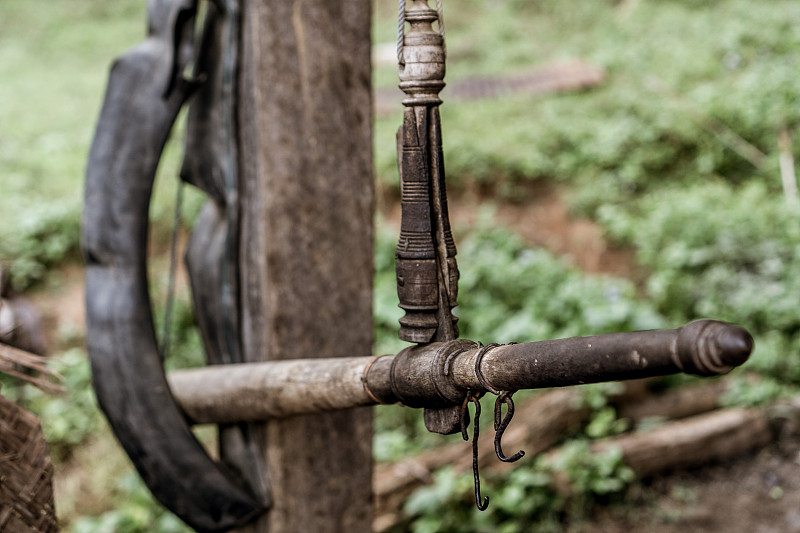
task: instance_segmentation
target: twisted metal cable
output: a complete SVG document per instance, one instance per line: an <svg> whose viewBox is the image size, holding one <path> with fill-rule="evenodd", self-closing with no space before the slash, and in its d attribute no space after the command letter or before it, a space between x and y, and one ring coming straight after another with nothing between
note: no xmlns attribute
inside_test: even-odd
<svg viewBox="0 0 800 533"><path fill-rule="evenodd" d="M397 39L397 57L399 65L404 66L405 64L404 56L403 52L404 44L405 22L406 0L399 0L398 16Z"/></svg>
<svg viewBox="0 0 800 533"><path fill-rule="evenodd" d="M447 48L445 38L445 30L443 12L443 6L442 4L443 0L436 0L438 18L439 32L442 38L442 48L445 59L447 55Z"/></svg>
<svg viewBox="0 0 800 533"><path fill-rule="evenodd" d="M444 20L443 15L443 9L442 0L436 0L438 19L439 17L439 31L440 35L444 38L445 34Z"/></svg>

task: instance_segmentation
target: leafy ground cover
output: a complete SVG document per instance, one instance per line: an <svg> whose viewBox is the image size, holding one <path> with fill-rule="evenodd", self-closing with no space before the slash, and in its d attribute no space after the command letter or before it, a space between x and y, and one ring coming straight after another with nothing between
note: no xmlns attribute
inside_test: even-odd
<svg viewBox="0 0 800 533"><path fill-rule="evenodd" d="M800 145L797 68L800 51L800 4L784 1L753 3L746 0L564 3L553 0L459 0L445 6L448 47L448 81L523 73L542 65L581 59L606 70L602 86L581 92L545 95L509 95L488 100L446 103L442 108L446 163L451 191L490 191L483 203L527 202L531 182L562 189L575 214L594 218L612 242L632 248L647 275L643 282L585 274L567 260L530 245L509 230L496 227L487 214L474 225L456 227L462 276L459 314L464 338L505 342L677 325L698 317L711 316L741 323L755 333L757 350L747 368L762 377L758 388L742 388L737 401L753 404L796 394L800 379L800 323L795 297L800 287L800 215L782 192L779 132L790 138L784 153L796 153ZM143 37L145 3L134 0L53 2L4 0L0 15L0 261L12 260L15 287L57 290L59 267L76 257L84 165L111 58ZM39 413L60 472L70 473L60 490L62 518L68 531L179 531L183 528L153 502L117 449L94 403L80 331L50 332L56 349L52 359L67 378L68 396L52 399L6 382L2 391ZM470 481L442 471L435 484L409 499L406 510L414 530L484 531L498 524L510 531L533 527L557 532L567 515L581 515L596 500L624 502L632 479L614 457L594 459L585 451L588 440L615 431L619 423L600 389L586 391L596 410L595 420L568 443L567 463L553 466L535 460L490 487L503 494L489 513L476 518L469 509ZM394 233L380 219L376 255L376 352L396 352L397 310L393 266ZM423 429L417 412L393 408L376 410L375 457L391 461L442 441ZM384 197L396 196L394 133L401 119L398 113L375 118L376 176ZM175 168L181 151L173 145L165 162L152 211L155 247L164 249L172 218ZM174 365L197 364L198 343L185 293L173 320ZM374 39L378 45L395 39L395 2L375 0ZM551 489L553 467L573 473L576 499L564 502ZM375 87L388 87L397 83L394 65L377 63ZM190 195L184 217L190 222L200 197ZM153 268L163 271L167 262L160 257ZM161 302L164 286L152 287Z"/></svg>
<svg viewBox="0 0 800 533"><path fill-rule="evenodd" d="M452 63L462 56L470 59L450 70L451 80L476 74L470 68L519 72L538 64L579 57L605 69L608 78L602 88L544 98L520 95L474 103L447 103L443 108L447 169L457 187L488 183L497 196L517 200L527 181L555 182L567 189L574 212L594 217L614 243L635 247L639 264L649 272L640 292L616 289L618 300L598 298L608 280L585 279L593 288L580 290L584 309L569 294L582 283L573 279L562 286L546 273L534 268L519 277L505 277L498 288L480 275L485 262L499 261L487 270L512 275L530 266L532 251L510 253L503 261L503 237L476 245L467 238L460 256L479 272L464 274L462 305L463 323L492 322L488 332L502 337L514 330L538 339L561 335L560 325L589 325L602 332L602 325L586 323L586 313L630 318L671 325L710 316L744 324L755 334L757 350L747 368L763 377L757 386L741 385L734 401L756 403L795 393L797 361L795 275L797 268L799 213L781 187L779 132L787 132L792 140L783 152L796 152L798 115L792 105L799 88L790 66L797 58L798 7L783 3L759 8L740 2L649 2L595 3L566 8L555 2L505 2L465 2L460 14L472 10L469 21L481 20L480 30L467 22L459 29L458 13L447 20ZM477 531L490 530L480 517L468 515L450 499L437 499L436 485L445 485L454 493L454 478L443 476L425 496L410 501L407 511L420 517L411 525L416 531L449 530ZM566 508L551 498L534 524L524 520L532 511L520 502L516 513L493 522L514 531L536 526L542 530L558 530ZM391 175L392 159L378 152L378 179ZM378 119L377 144L387 143L393 129ZM504 483L536 500L529 484L506 479ZM529 295L536 308L515 307L514 301ZM601 497L590 485L583 485L577 494ZM551 295L534 296L542 285L551 290ZM546 307L554 302L558 308L552 315ZM602 479L620 481L609 471ZM561 517L551 524L547 511ZM539 330L538 319L548 322L544 331ZM480 311L468 317L471 304ZM546 467L531 469L544 476Z"/></svg>

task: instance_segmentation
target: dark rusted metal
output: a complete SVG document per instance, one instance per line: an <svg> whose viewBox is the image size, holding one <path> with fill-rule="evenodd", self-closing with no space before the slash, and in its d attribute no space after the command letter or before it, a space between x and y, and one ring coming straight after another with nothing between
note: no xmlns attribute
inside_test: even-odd
<svg viewBox="0 0 800 533"><path fill-rule="evenodd" d="M439 21L439 15L422 0L414 0L405 12L406 21L411 24L404 41L403 53L405 61L400 68L400 88L406 93L404 123L398 135L398 161L400 173L402 214L400 239L396 252L397 283L400 305L407 313L401 320L400 338L410 342L422 343L452 340L458 336L455 318L450 310L456 305L458 273L455 257L456 249L451 233L448 214L441 137L441 128L438 107L441 103L438 94L444 86L445 63L442 35L432 29L432 24Z"/></svg>
<svg viewBox="0 0 800 533"><path fill-rule="evenodd" d="M512 400L513 391L508 391L500 394L495 401L495 416L494 421L495 437L494 441L496 456L503 462L514 462L520 459L525 455L524 451L520 450L510 457L506 457L502 450L502 438L505 431L512 420L515 410L513 399ZM504 402L507 406L507 411L506 416L501 418L502 412L502 405Z"/></svg>
<svg viewBox="0 0 800 533"><path fill-rule="evenodd" d="M744 362L752 351L753 340L747 331L737 326L713 320L700 320L678 329L611 334L496 346L487 351L477 346L465 350L464 340L451 343L439 343L409 348L399 354L392 367L399 371L390 375L397 393L395 398L381 394L383 387L370 381L370 388L386 403L399 402L414 406L432 406L459 405L466 390L495 391L512 391L524 389L568 386L605 381L633 379L682 372L705 376L723 374ZM447 374L436 362L437 358L450 360ZM369 373L375 372L384 362L378 360Z"/></svg>
<svg viewBox="0 0 800 533"><path fill-rule="evenodd" d="M469 422L469 415L468 406L470 402L474 403L475 407L472 442L472 463L475 493L475 500L477 508L482 511L488 507L489 499L488 497L481 498L480 480L478 458L479 421L481 412L481 405L479 401L481 394L469 392L465 397L460 408L460 430L464 441L469 440L467 429Z"/></svg>
<svg viewBox="0 0 800 533"><path fill-rule="evenodd" d="M753 348L753 339L745 329L734 325L711 320L700 320L678 329L614 334L505 345L480 345L465 339L406 348L396 356L301 360L219 367L214 375L207 368L173 373L171 384L188 415L198 422L254 421L271 416L286 416L367 405L399 403L435 412L454 411L463 439L468 440L469 402L475 403L476 409L472 441L476 504L482 511L488 504L488 497L481 500L478 464L479 399L486 391L497 394L494 417L496 455L503 462L513 462L525 455L522 450L507 458L502 451L502 437L514 414L513 392L524 388L542 388L665 375L682 372L706 376L723 374L746 361ZM503 402L509 407L505 417L501 417ZM331 397L331 386L336 386L336 395ZM205 392L196 393L204 385Z"/></svg>
<svg viewBox="0 0 800 533"><path fill-rule="evenodd" d="M366 405L400 403L413 407L459 407L468 392L486 392L475 372L475 362L481 345L464 339L407 348L395 356L292 360L238 365L225 365L174 372L169 376L173 391L186 413L193 421L202 423L262 420ZM701 320L677 329L622 333L496 346L483 355L480 370L486 383L494 390L503 391L566 386L588 383L685 373L709 376L723 374L746 361L753 347L752 337L742 327L711 320ZM331 387L335 387L337 398L330 398Z"/></svg>
<svg viewBox="0 0 800 533"><path fill-rule="evenodd" d="M401 19L411 24L408 33L401 37L400 87L408 97L402 102L405 107L403 127L398 131L398 164L400 172L402 217L400 237L396 252L397 286L400 306L407 313L400 320L400 339L420 343L449 341L458 337L457 319L452 312L457 303L458 270L455 257L456 249L451 233L447 203L439 111L439 93L444 86L445 58L443 32L434 31L432 24L437 23L442 28L441 13L429 7L426 0L412 0L407 9L401 9ZM426 427L433 432L448 434L458 432L459 416L456 409L446 408L426 408L424 415Z"/></svg>
<svg viewBox="0 0 800 533"><path fill-rule="evenodd" d="M499 396L500 392L489 385L484 376L481 368L481 364L486 353L493 348L500 346L498 343L491 343L480 348L475 358L475 362L474 367L475 375L481 385L485 390Z"/></svg>

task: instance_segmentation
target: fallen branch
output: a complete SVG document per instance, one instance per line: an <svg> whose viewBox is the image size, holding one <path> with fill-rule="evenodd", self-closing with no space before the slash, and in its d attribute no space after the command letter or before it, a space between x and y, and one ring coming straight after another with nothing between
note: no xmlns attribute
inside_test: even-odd
<svg viewBox="0 0 800 533"><path fill-rule="evenodd" d="M681 419L711 411L720 407L720 399L727 388L727 382L718 380L716 381L706 381L693 385L670 389L663 394L652 394L629 401L618 402L617 410L620 417L636 422L640 421L646 418Z"/></svg>
<svg viewBox="0 0 800 533"><path fill-rule="evenodd" d="M676 469L691 467L738 457L770 442L773 437L766 410L756 409L731 408L718 410L713 412L670 423L646 432L627 434L598 442L591 448L599 454L612 447L620 447L624 461L641 478Z"/></svg>
<svg viewBox="0 0 800 533"><path fill-rule="evenodd" d="M448 101L465 101L505 96L511 94L541 94L579 90L597 86L605 80L605 71L595 66L579 61L572 61L551 65L543 66L529 72L509 77L475 77L450 82L443 93ZM397 88L375 90L375 107L377 115L395 112L402 109L401 102L403 95Z"/></svg>
<svg viewBox="0 0 800 533"><path fill-rule="evenodd" d="M598 441L592 445L592 451L599 454L615 447L621 449L623 461L642 479L664 472L735 458L767 444L773 439L767 409L719 409L694 416L688 416L695 411L702 411L717 404L725 384L716 382L706 387L693 386L660 397L652 396L645 398L639 411L628 411L636 417L671 415L688 417L641 433L631 433ZM548 450L562 438L587 421L591 412L580 404L580 393L573 389L554 389L537 396L520 405L512 423L504 435L504 447L509 453L523 448L527 453L526 459ZM467 472L471 466L471 455L466 444L459 442L389 465L378 465L374 476L375 506L374 530L383 531L403 520L400 510L404 501L415 489L432 482L434 470L450 464L457 472ZM479 438L479 461L483 471L501 471L515 466L494 460L493 431L484 431ZM557 490L568 490L568 480L556 481ZM554 449L548 453L556 456L562 450ZM673 400L675 405L667 406Z"/></svg>

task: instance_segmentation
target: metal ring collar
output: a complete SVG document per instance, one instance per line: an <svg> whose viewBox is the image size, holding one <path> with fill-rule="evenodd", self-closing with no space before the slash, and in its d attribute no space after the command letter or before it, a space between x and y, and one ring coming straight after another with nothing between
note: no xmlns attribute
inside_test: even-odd
<svg viewBox="0 0 800 533"><path fill-rule="evenodd" d="M384 405L392 405L391 403L380 400L372 391L369 386L368 379L368 374L373 364L378 360L384 357L389 357L386 355L381 355L375 357L369 361L369 363L365 367L361 379L363 387L368 396L377 404Z"/></svg>
<svg viewBox="0 0 800 533"><path fill-rule="evenodd" d="M486 380L482 372L481 365L483 358L490 350L500 346L498 343L492 343L481 347L476 356L474 370L476 377L483 388L495 395L500 395L500 391L491 386Z"/></svg>

